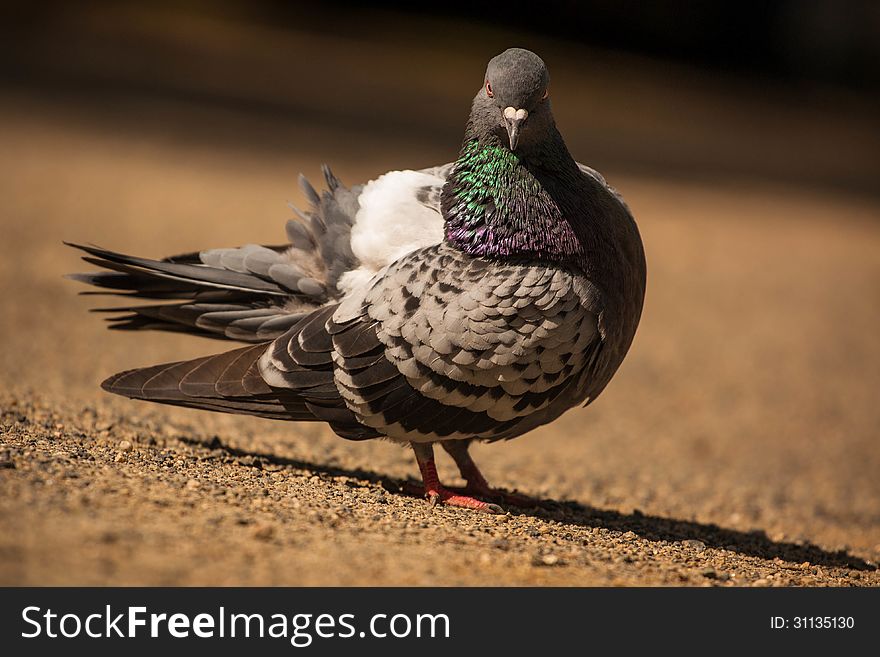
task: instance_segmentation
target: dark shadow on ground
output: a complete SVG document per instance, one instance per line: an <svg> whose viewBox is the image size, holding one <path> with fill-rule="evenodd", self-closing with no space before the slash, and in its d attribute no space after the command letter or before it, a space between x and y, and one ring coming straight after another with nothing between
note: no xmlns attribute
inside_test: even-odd
<svg viewBox="0 0 880 657"><path fill-rule="evenodd" d="M779 559L792 563L808 562L813 565L845 568L863 571L875 571L876 566L842 550L832 552L808 542L772 541L763 530L742 531L723 527L713 524L644 514L636 511L630 514L588 506L572 500L540 499L534 509L506 507L512 515L520 515L558 521L565 524L625 532L630 531L647 540L672 542L697 539L708 546L768 560ZM181 442L214 450L235 458L241 465L276 471L288 468L308 471L313 473L357 479L380 485L391 493L413 496L407 492L412 482L386 476L368 470L342 468L224 446L216 436L211 443L180 437Z"/></svg>

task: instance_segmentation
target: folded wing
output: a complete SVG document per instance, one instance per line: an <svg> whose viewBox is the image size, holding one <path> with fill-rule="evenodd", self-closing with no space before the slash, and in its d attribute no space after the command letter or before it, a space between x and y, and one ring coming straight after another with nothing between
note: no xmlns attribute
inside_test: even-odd
<svg viewBox="0 0 880 657"><path fill-rule="evenodd" d="M319 194L302 176L299 180L311 206L306 213L293 208L297 216L285 225L289 244L273 246L250 244L240 247L208 250L156 260L132 256L92 246L69 244L85 252L84 260L104 271L69 275L73 279L102 289L83 294L106 294L139 300L135 303L94 310L109 315L110 328L118 330L164 330L246 342L262 342L280 336L313 311L366 284L371 277L402 255L443 239L438 199L449 165L419 171L393 171L361 187L346 188L327 167L323 168L327 189Z"/></svg>

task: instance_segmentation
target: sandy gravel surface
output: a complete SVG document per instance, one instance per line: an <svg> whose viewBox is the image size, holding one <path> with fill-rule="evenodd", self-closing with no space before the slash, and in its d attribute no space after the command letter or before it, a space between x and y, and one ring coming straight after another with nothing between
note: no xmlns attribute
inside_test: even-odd
<svg viewBox="0 0 880 657"><path fill-rule="evenodd" d="M80 240L152 256L254 241L276 243L283 235L284 201L302 202L294 177L300 169L316 179L321 155L310 148L265 153L128 133L62 117L25 96L9 96L0 105L0 195L3 205L0 250L0 584L643 585L880 585L880 452L878 448L880 364L880 205L871 201L759 184L699 185L606 172L627 197L641 225L650 266L645 316L630 357L598 402L512 443L476 447L475 457L492 483L542 497L544 507L496 517L436 507L398 492L402 482L418 473L410 452L385 442L348 443L318 425L295 425L166 408L109 397L97 387L102 378L121 369L210 353L227 345L174 335L109 333L87 310L96 300L76 296L79 286L60 277L82 267L60 240ZM333 161L343 181L358 182L395 166L425 165L404 148L377 150L368 145ZM454 483L454 468L442 460L441 475Z"/></svg>

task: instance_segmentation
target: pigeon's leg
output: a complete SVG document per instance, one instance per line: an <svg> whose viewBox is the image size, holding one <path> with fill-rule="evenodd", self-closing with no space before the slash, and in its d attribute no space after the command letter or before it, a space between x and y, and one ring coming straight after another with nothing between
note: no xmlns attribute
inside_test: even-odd
<svg viewBox="0 0 880 657"><path fill-rule="evenodd" d="M461 475L467 482L467 486L462 489L456 489L465 494L491 499L510 505L522 507L534 507L539 505L539 501L534 498L517 493L512 493L491 487L468 452L471 440L445 440L440 443L454 460L459 468Z"/></svg>
<svg viewBox="0 0 880 657"><path fill-rule="evenodd" d="M433 445L429 443L418 443L412 442L412 446L423 478L425 496L430 502L432 506L439 502L448 505L478 510L491 513L503 513L502 509L496 505L454 492L446 488L440 483L433 454Z"/></svg>

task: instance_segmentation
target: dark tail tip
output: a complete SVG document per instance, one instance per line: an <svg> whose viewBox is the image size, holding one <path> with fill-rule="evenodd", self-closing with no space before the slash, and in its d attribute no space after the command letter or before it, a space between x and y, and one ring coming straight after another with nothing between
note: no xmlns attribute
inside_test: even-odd
<svg viewBox="0 0 880 657"><path fill-rule="evenodd" d="M327 164L322 164L321 169L328 187L331 192L335 192L342 184L341 182L335 175Z"/></svg>
<svg viewBox="0 0 880 657"><path fill-rule="evenodd" d="M118 392L114 389L114 385L116 382L125 372L121 372L113 375L101 382L101 388L108 392L118 394Z"/></svg>

